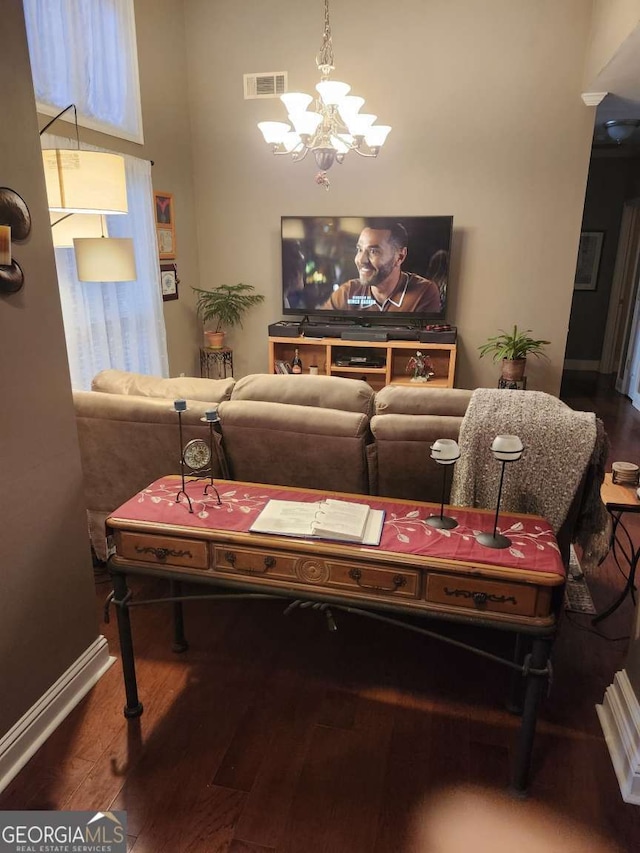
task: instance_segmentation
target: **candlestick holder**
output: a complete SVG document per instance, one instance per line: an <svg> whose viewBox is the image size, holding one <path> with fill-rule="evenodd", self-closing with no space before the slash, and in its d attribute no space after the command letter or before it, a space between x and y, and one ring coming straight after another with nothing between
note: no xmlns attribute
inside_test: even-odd
<svg viewBox="0 0 640 853"><path fill-rule="evenodd" d="M209 444L211 463L209 470L210 481L204 488L204 494L207 495L210 488L215 492L217 500L217 504L221 506L221 500L220 495L214 483L213 478L214 425L219 424L220 420L217 408L205 411L205 417L200 419L204 422L209 424Z"/></svg>
<svg viewBox="0 0 640 853"><path fill-rule="evenodd" d="M452 439L437 439L431 446L431 458L442 466L442 490L440 511L440 515L431 515L426 519L426 523L430 526L437 529L452 529L458 526L457 520L451 517L444 515L444 506L446 490L446 478L447 466L452 465L460 458L460 451L458 443Z"/></svg>
<svg viewBox="0 0 640 853"><path fill-rule="evenodd" d="M508 435L497 435L493 441L491 449L495 459L502 463L494 522L493 533L481 532L476 535L476 540L479 544L496 549L503 549L511 546L511 539L498 532L498 521L506 464L520 459L524 448L522 441L518 436Z"/></svg>
<svg viewBox="0 0 640 853"><path fill-rule="evenodd" d="M182 416L183 411L187 410L186 400L176 400L174 403L174 409L177 413L178 417L179 434L180 460L181 487L176 497L176 502L180 502L182 494L188 503L189 512L193 514L193 509L190 497L186 491L185 465L183 437Z"/></svg>

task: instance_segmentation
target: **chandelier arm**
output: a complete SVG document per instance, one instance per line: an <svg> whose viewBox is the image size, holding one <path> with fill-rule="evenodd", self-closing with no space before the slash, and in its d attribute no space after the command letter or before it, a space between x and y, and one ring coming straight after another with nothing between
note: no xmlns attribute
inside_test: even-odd
<svg viewBox="0 0 640 853"><path fill-rule="evenodd" d="M357 154L362 157L374 158L378 156L379 150L377 149L372 149L371 153L363 151L360 147L352 147L349 149Z"/></svg>
<svg viewBox="0 0 640 853"><path fill-rule="evenodd" d="M292 156L292 162L301 162L306 157L310 150L306 145L301 153L296 151L291 152Z"/></svg>

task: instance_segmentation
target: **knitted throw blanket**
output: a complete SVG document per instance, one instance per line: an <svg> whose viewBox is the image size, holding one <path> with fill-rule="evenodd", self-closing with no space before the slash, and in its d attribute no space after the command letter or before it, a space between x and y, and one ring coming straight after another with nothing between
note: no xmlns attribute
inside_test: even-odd
<svg viewBox="0 0 640 853"><path fill-rule="evenodd" d="M522 439L524 450L520 460L506 465L500 510L538 514L546 518L557 533L566 517L579 484L594 454L602 461L602 437L597 449L598 430L595 413L574 411L557 398L542 392L480 388L474 391L461 426L459 440L462 455L455 468L450 502L454 505L493 508L496 504L501 465L493 456L489 447L497 434L516 434ZM591 479L589 499L593 507L588 519L589 531L583 529L581 543L597 557L606 552L608 540L607 513L599 497L602 474ZM589 540L595 535L600 541L593 547Z"/></svg>

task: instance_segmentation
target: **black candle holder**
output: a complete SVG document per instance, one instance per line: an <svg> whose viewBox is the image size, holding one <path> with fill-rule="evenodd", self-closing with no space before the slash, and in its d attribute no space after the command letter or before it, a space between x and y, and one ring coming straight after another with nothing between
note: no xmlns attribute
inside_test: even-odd
<svg viewBox="0 0 640 853"><path fill-rule="evenodd" d="M499 532L497 528L506 464L520 460L524 448L519 438L515 436L497 436L492 445L491 449L495 458L502 463L493 529L493 533L481 532L476 535L476 540L479 544L496 549L503 549L509 547L513 541ZM507 442L499 442L502 439L514 440Z"/></svg>
<svg viewBox="0 0 640 853"><path fill-rule="evenodd" d="M458 526L457 520L449 516L444 516L444 506L446 491L446 476L447 466L452 465L460 458L460 452L459 447L456 441L451 439L437 439L431 447L431 458L442 466L442 488L440 514L430 516L426 519L426 523L430 526L436 529L452 529Z"/></svg>

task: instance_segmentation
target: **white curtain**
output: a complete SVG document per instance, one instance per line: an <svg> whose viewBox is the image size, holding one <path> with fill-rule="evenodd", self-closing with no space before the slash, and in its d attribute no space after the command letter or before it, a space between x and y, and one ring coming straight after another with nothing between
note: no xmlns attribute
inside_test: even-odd
<svg viewBox="0 0 640 853"><path fill-rule="evenodd" d="M133 0L23 0L34 87L39 110L53 114L72 103L77 104L79 124L139 142L143 142Z"/></svg>
<svg viewBox="0 0 640 853"><path fill-rule="evenodd" d="M114 368L157 376L168 376L168 361L155 227L151 173L151 163L124 154L129 212L125 215L106 217L109 237L133 237L138 280L131 282L80 282L77 278L73 248L55 248L56 263L72 384L74 389L89 390L93 376L103 369ZM74 141L47 134L42 136L42 148L75 148ZM85 150L106 150L83 144Z"/></svg>

